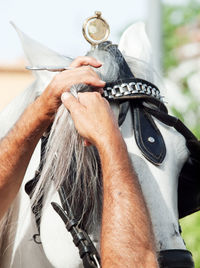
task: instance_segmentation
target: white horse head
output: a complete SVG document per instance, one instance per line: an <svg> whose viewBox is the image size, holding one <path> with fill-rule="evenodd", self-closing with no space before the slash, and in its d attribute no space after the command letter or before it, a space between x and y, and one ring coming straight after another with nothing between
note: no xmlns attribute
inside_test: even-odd
<svg viewBox="0 0 200 268"><path fill-rule="evenodd" d="M79 217L80 226L84 226L91 235L92 239L98 246L101 208L101 183L98 160L98 155L94 147L84 148L75 130L69 113L61 106L58 111L51 129L46 149L46 156L39 182L36 187L32 203L36 204L39 199L43 197L43 207L41 211L40 236L43 246L35 244L32 238L34 233L38 232L30 207L28 216L25 217L22 208L24 203L29 204L29 200L23 189L25 183L32 178L33 174L39 163L40 145L36 149L26 174L18 200L20 204L17 208L19 213L18 218L19 223L14 232L15 240L8 250L7 258L11 260L5 260L3 268L8 264L14 267L42 267L59 267L82 267L77 248L73 244L71 236L66 230L62 221L52 208L50 202L54 201L61 203L57 190L64 184L73 213ZM186 249L179 232L177 201L178 175L188 155L184 137L174 129L167 126L154 118L154 122L162 134L167 150L165 158L159 166L155 166L143 156L135 141L131 111L129 110L121 127L121 131L128 148L131 160L138 176L151 218L158 252L173 249ZM119 48L126 59L134 75L154 83L154 73L152 69L152 57L151 48L142 23L138 23L127 29L122 36L119 44ZM5 127L4 134L12 126L27 105L41 93L53 77L47 72L38 72L36 76L36 82L22 94L23 98L16 98L3 112L0 116L1 128ZM56 66L68 66L71 60L44 47L17 30L20 36L27 57L31 65ZM98 71L99 75L107 82L115 81L120 71L118 63L108 52L96 50L89 53L101 60L104 64ZM86 86L76 86L71 89L75 93L80 90L90 90ZM115 110L119 109L119 105L115 105ZM15 114L8 113L9 109ZM10 120L5 116L9 114ZM76 170L73 174L70 170ZM108 68L111 64L113 68Z"/></svg>

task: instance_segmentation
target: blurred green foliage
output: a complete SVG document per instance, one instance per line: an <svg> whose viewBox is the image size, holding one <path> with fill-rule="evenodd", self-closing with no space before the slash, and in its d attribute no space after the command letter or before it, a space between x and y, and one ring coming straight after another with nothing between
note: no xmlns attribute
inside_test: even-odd
<svg viewBox="0 0 200 268"><path fill-rule="evenodd" d="M174 66L178 65L178 61L176 57L174 49L178 47L188 41L187 37L177 38L177 34L176 32L179 27L189 24L196 20L196 19L200 14L200 3L194 0L192 0L186 5L181 5L183 6L177 5L164 5L163 8L163 36L164 44L163 42L164 53L164 57L163 61L164 67L165 72L166 72Z"/></svg>
<svg viewBox="0 0 200 268"><path fill-rule="evenodd" d="M193 0L186 5L179 6L173 5L163 5L163 36L164 56L163 60L165 77L168 72L179 64L179 61L177 57L175 52L177 48L184 44L188 42L187 36L181 35L182 36L177 35L177 30L181 27L185 25L191 24L195 21L200 14L200 2ZM199 212L185 218L180 221L183 233L183 237L186 243L188 249L192 252L194 259L195 263L195 267L200 268L200 212ZM200 127L199 129L200 118L197 112L199 108L199 101L191 93L188 87L187 78L186 76L181 82L181 88L182 94L185 94L189 99L189 104L186 111L187 112L183 113L178 112L175 107L172 107L172 112L184 122L185 113L186 113L189 111L193 111L196 116L195 121L191 128L195 135L200 139ZM199 88L200 91L200 85Z"/></svg>
<svg viewBox="0 0 200 268"><path fill-rule="evenodd" d="M181 226L182 230L182 237L183 237L186 244L188 250L192 253L196 268L200 268L200 212L198 212L186 217L180 221Z"/></svg>
<svg viewBox="0 0 200 268"><path fill-rule="evenodd" d="M188 37L188 33L184 34L179 34L178 30L187 25L193 25L199 19L200 21L200 2L196 0L190 0L187 5L178 6L174 5L163 5L163 45L164 55L163 59L164 75L166 76L169 71L179 65L180 61L176 54L178 48L185 44L189 42ZM179 85L183 94L187 96L189 103L185 109L185 111L181 113L174 107L172 107L173 114L178 117L185 123L186 116L191 115L190 125L188 126L197 137L200 138L200 127L198 126L200 121L200 114L199 101L189 89L188 84L188 80L191 75L193 75L193 70L188 76L179 81Z"/></svg>

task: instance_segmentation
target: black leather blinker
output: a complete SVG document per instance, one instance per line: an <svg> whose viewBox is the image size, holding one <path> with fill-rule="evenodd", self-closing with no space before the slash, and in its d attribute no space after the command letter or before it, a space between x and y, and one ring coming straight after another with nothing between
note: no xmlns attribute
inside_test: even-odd
<svg viewBox="0 0 200 268"><path fill-rule="evenodd" d="M156 165L160 165L163 161L166 155L166 148L165 143L161 134L159 130L153 120L150 114L149 114L141 107L133 107L132 105L132 116L133 120L134 128L135 139L138 146L144 156L151 162Z"/></svg>

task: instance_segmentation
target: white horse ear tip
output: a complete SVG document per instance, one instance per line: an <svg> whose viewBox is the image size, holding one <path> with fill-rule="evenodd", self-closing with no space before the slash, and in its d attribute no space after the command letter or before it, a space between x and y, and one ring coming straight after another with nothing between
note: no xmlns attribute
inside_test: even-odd
<svg viewBox="0 0 200 268"><path fill-rule="evenodd" d="M137 27L139 26L142 27L146 26L145 25L144 21L138 21L134 23L131 25Z"/></svg>
<svg viewBox="0 0 200 268"><path fill-rule="evenodd" d="M9 21L9 22L12 26L13 27L15 28L13 29L17 29L17 28L16 24L12 21Z"/></svg>
<svg viewBox="0 0 200 268"><path fill-rule="evenodd" d="M22 34L22 32L13 21L10 21L10 23L15 30L20 37L20 34Z"/></svg>
<svg viewBox="0 0 200 268"><path fill-rule="evenodd" d="M145 30L143 31L145 31L146 26L144 22L143 21L140 21L136 22L130 25L125 31L127 33L131 31Z"/></svg>
<svg viewBox="0 0 200 268"><path fill-rule="evenodd" d="M147 35L145 24L143 21L138 21L129 26L123 33L120 39L118 48L124 53L122 54L138 59L148 62L151 62L151 58L152 52L151 47L148 36Z"/></svg>

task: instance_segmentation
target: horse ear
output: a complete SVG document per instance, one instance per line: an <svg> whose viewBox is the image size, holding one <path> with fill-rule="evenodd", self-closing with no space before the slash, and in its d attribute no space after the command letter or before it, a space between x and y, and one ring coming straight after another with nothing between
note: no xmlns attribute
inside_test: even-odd
<svg viewBox="0 0 200 268"><path fill-rule="evenodd" d="M3 137L14 124L27 106L30 103L38 96L39 96L46 87L51 80L55 73L46 71L33 71L36 75L36 81L23 92L12 101L0 114L0 123L1 127L0 132L0 137ZM60 66L60 67L70 65L71 59L58 54L50 49L44 46L38 42L32 39L25 34L17 27L12 23L11 23L14 27L18 34L21 40L25 54L31 66Z"/></svg>
<svg viewBox="0 0 200 268"><path fill-rule="evenodd" d="M12 21L11 23L17 32L20 38L24 51L25 54L28 61L31 66L67 66L71 63L71 59L64 56L60 55L47 47L32 39L27 35L20 30ZM40 76L48 76L49 72L43 72L45 71L40 72L36 71L38 72L34 72L41 78L43 78Z"/></svg>
<svg viewBox="0 0 200 268"><path fill-rule="evenodd" d="M122 53L126 56L132 57L146 62L147 63L152 63L152 52L150 42L147 36L145 29L145 24L141 22L139 22L133 24L125 30L120 40L118 47Z"/></svg>

